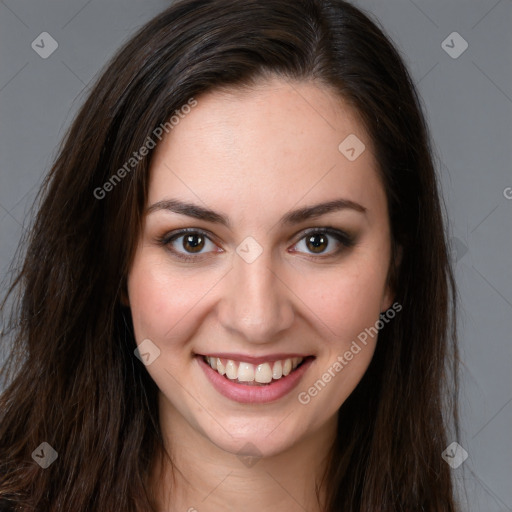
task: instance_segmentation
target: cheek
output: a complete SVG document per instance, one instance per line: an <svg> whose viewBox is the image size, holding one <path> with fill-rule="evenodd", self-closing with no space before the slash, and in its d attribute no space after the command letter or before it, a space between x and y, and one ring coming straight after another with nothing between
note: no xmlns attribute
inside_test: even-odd
<svg viewBox="0 0 512 512"><path fill-rule="evenodd" d="M135 334L138 341L148 337L160 345L171 342L175 339L182 339L186 334L187 328L196 323L193 317L201 298L211 286L206 276L187 276L169 272L162 260L149 257L142 257L134 262L128 281L128 290Z"/></svg>
<svg viewBox="0 0 512 512"><path fill-rule="evenodd" d="M374 259L362 263L358 262L340 266L327 272L323 275L317 275L301 279L297 293L309 307L313 315L312 320L325 334L325 339L341 347L353 340L368 327L373 325L379 318L382 297L384 290L386 274L381 262Z"/></svg>
<svg viewBox="0 0 512 512"><path fill-rule="evenodd" d="M307 303L312 311L311 320L317 326L316 331L322 333L322 350L314 373L310 379L304 382L297 397L300 404L306 407L312 407L313 425L318 427L328 417L334 414L358 385L366 371L373 356L377 339L376 331L372 330L379 318L381 299L384 290L385 272L381 262L375 259L362 264L341 266L334 272L329 272L321 279L303 279L301 293L310 295Z"/></svg>

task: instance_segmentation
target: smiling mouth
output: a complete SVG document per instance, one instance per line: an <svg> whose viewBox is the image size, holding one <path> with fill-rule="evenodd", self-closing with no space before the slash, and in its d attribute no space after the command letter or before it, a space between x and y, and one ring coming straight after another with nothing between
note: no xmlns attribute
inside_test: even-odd
<svg viewBox="0 0 512 512"><path fill-rule="evenodd" d="M281 380L292 373L311 357L299 357L287 358L282 360L270 361L259 364L254 364L246 362L207 356L203 356L203 360L215 371L227 379L232 382L249 386L265 386Z"/></svg>

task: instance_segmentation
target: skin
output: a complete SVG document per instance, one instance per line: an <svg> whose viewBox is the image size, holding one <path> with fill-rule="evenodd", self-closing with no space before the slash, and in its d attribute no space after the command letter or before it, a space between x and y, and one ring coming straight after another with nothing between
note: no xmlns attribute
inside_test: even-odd
<svg viewBox="0 0 512 512"><path fill-rule="evenodd" d="M309 82L290 82L275 78L248 89L210 92L197 98L198 103L158 146L151 162L148 207L160 201L173 198L197 204L228 216L232 228L163 210L155 210L145 216L143 230L128 278L128 295L137 343L149 338L160 350L160 356L146 368L160 389L159 408L161 426L176 472L155 462L152 479L160 510L320 510L313 490L335 437L338 409L360 381L373 356L377 337L371 338L358 354L307 404L299 403L297 393L307 390L346 352L360 333L377 322L380 313L390 307L394 299L386 281L390 263L390 232L386 197L377 169L371 142L356 112L325 86ZM272 404L239 404L217 393L208 380L193 355L230 351L257 356L279 353L301 353L316 356L297 388ZM367 208L365 214L347 208L290 226L281 226L278 221L287 211L341 198L349 199ZM197 255L179 238L169 245L177 251L197 257L193 262L182 262L158 238L181 228L196 228L212 235ZM355 246L346 248L331 235L319 254L308 244L303 230L330 226L356 235ZM337 148L349 134L355 134L367 147L355 161L349 161ZM236 253L237 246L250 235L264 248L262 254L249 264ZM246 453L260 456L250 468L236 454L249 443Z"/></svg>

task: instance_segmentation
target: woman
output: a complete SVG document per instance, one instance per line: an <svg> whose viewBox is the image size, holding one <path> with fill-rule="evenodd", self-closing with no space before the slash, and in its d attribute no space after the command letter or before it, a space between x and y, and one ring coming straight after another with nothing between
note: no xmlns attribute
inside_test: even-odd
<svg viewBox="0 0 512 512"><path fill-rule="evenodd" d="M448 257L438 187L425 123L417 93L399 55L382 31L358 9L340 0L180 0L143 27L114 58L96 84L72 126L44 186L23 265L10 291L19 295L11 318L13 352L4 371L10 378L1 399L3 415L0 422L0 496L8 510L170 510L457 511L448 464L440 456L449 443L447 431L452 420L457 434L455 285Z"/></svg>

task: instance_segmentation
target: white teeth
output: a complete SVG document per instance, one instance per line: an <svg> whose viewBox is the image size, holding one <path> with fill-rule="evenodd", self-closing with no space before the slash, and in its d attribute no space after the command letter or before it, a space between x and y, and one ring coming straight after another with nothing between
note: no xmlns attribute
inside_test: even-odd
<svg viewBox="0 0 512 512"><path fill-rule="evenodd" d="M274 363L272 375L275 380L280 379L282 376L282 366L281 361L277 361Z"/></svg>
<svg viewBox="0 0 512 512"><path fill-rule="evenodd" d="M256 369L255 376L255 381L259 383L270 383L272 380L272 371L270 367L269 363L264 363L259 365ZM240 376L239 379L240 381Z"/></svg>
<svg viewBox="0 0 512 512"><path fill-rule="evenodd" d="M255 380L255 374L254 367L252 364L244 362L240 362L238 369L238 380L241 382L251 382Z"/></svg>
<svg viewBox="0 0 512 512"><path fill-rule="evenodd" d="M238 380L238 382L265 384L272 382L272 380L278 380L283 377L288 375L300 365L304 359L301 357L297 357L271 362L267 362L256 365L247 362L230 360L224 360L224 363L219 357L204 357L205 361L209 364L211 368L217 371L220 375L224 375L231 380Z"/></svg>
<svg viewBox="0 0 512 512"><path fill-rule="evenodd" d="M237 378L238 374L238 370L233 360L228 360L227 364L226 365L226 375L228 378L233 380Z"/></svg>

